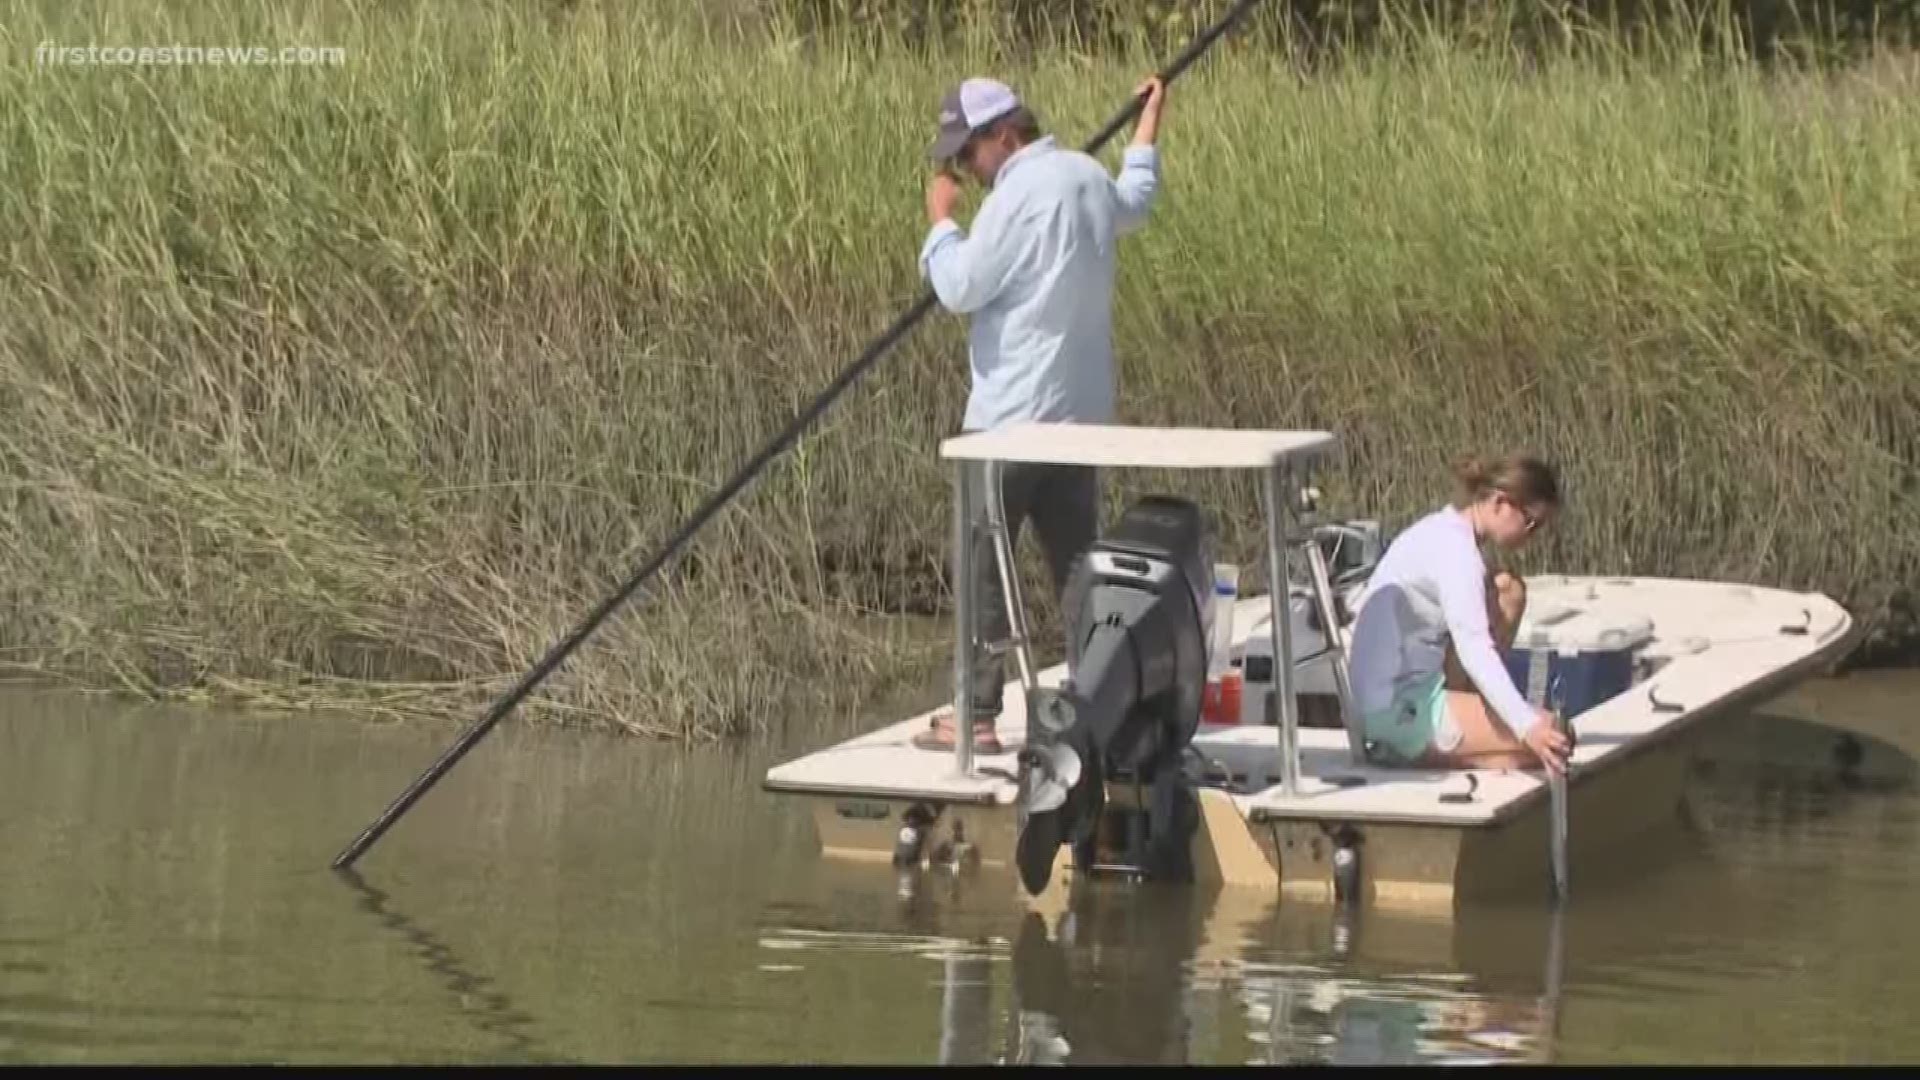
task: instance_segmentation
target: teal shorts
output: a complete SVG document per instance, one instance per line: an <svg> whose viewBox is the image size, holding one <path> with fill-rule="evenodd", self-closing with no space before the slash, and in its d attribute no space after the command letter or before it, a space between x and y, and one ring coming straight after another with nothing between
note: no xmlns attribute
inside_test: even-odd
<svg viewBox="0 0 1920 1080"><path fill-rule="evenodd" d="M1363 737L1369 743L1369 754L1389 764L1411 765L1417 762L1430 750L1450 751L1459 745L1462 734L1448 707L1443 677L1438 674L1403 685L1389 705L1364 717Z"/></svg>

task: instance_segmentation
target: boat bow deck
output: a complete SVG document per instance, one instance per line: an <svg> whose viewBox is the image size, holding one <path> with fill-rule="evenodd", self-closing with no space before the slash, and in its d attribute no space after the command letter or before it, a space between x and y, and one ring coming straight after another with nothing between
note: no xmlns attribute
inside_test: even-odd
<svg viewBox="0 0 1920 1080"><path fill-rule="evenodd" d="M1586 711L1573 721L1577 736L1570 783L1666 742L1702 717L1745 700L1760 700L1838 652L1853 622L1843 608L1824 596L1722 583L1670 579L1555 576L1528 578L1530 610L1544 610L1559 605L1639 615L1652 621L1654 637L1639 653L1654 669L1630 690ZM1442 802L1441 795L1466 792L1468 771L1378 768L1354 764L1343 731L1310 729L1301 731L1302 790L1291 798L1274 786L1235 799L1250 819L1303 818L1467 826L1494 824L1516 814L1547 793L1544 773L1471 769L1477 785L1470 802ZM1272 728L1227 728L1202 732L1195 747L1235 769L1268 761L1264 771L1274 772L1278 732ZM1358 776L1365 785L1343 788L1327 781L1333 776Z"/></svg>

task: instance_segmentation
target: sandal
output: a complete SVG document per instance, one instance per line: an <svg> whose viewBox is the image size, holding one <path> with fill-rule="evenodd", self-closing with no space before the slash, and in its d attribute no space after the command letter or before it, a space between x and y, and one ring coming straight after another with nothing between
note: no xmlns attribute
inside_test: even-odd
<svg viewBox="0 0 1920 1080"><path fill-rule="evenodd" d="M955 748L952 710L943 710L930 719L928 729L914 736L911 743L916 747L923 750L953 752ZM999 754L1004 752L1004 748L990 722L985 724L975 721L973 735L974 752L985 754Z"/></svg>

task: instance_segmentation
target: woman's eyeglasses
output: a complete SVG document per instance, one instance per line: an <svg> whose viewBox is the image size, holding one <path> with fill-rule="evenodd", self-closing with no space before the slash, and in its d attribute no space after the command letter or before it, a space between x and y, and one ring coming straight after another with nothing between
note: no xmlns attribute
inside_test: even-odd
<svg viewBox="0 0 1920 1080"><path fill-rule="evenodd" d="M1536 531L1542 523L1542 519L1518 501L1502 492L1502 498L1521 515L1525 523L1525 531L1530 534Z"/></svg>

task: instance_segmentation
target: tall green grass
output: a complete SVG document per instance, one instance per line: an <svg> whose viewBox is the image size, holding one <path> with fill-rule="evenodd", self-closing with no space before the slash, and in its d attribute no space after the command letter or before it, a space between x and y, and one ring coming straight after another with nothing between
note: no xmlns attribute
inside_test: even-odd
<svg viewBox="0 0 1920 1080"><path fill-rule="evenodd" d="M0 34L0 386L0 660L88 684L295 704L357 701L401 715L467 715L507 687L916 297L925 146L940 89L965 73L990 69L1017 83L1065 143L1078 145L1165 56L1024 48L982 34L926 49L802 36L716 8L614 3L358 2L279 8L213 0L152 10L49 4L23 9ZM1125 243L1117 318L1124 414L1132 422L1333 428L1344 440L1339 465L1320 479L1335 514L1402 521L1444 497L1448 461L1469 449L1539 448L1563 464L1572 504L1527 566L1748 580L1830 592L1885 625L1920 575L1918 248L1920 76L1899 58L1827 74L1772 73L1683 49L1521 62L1495 45L1418 38L1307 77L1273 51L1225 45L1174 86L1165 123L1163 197L1150 228ZM758 731L856 703L943 660L948 479L934 448L956 424L966 391L963 324L936 314L702 534L687 557L583 647L528 708L683 738ZM35 67L36 44L344 46L339 67ZM1222 513L1229 555L1257 562L1257 505L1243 481L1207 478L1196 491ZM1188 477L1114 476L1110 502Z"/></svg>

